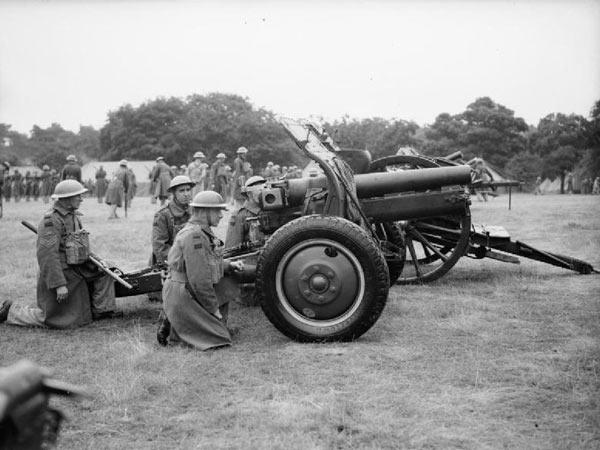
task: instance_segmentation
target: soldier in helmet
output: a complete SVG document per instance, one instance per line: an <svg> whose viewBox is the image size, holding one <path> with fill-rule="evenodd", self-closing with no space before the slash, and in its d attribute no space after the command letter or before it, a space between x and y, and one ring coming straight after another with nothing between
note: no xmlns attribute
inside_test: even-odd
<svg viewBox="0 0 600 450"><path fill-rule="evenodd" d="M130 180L127 168L128 160L121 160L119 164L119 168L113 175L113 177L109 184L107 189L105 202L111 207L108 219L117 219L118 217L116 213L117 208L123 206L127 200L126 195L130 187Z"/></svg>
<svg viewBox="0 0 600 450"><path fill-rule="evenodd" d="M193 155L194 160L189 164L188 169L188 175L195 185L191 193L194 195L204 190L206 182L208 165L205 161L205 155L200 150Z"/></svg>
<svg viewBox="0 0 600 450"><path fill-rule="evenodd" d="M211 189L219 193L224 199L227 195L228 188L227 167L225 163L226 156L223 152L216 155L217 160L211 165L210 176L210 185Z"/></svg>
<svg viewBox="0 0 600 450"><path fill-rule="evenodd" d="M75 156L71 154L66 157L67 162L61 172L61 180L71 179L75 179L80 183L82 183L81 174L81 168L78 164Z"/></svg>
<svg viewBox="0 0 600 450"><path fill-rule="evenodd" d="M162 156L156 158L156 164L152 170L150 176L151 181L155 182L155 189L153 193L154 197L160 200L161 205L164 205L169 195L168 190L171 181L175 174L172 168L169 167Z"/></svg>
<svg viewBox="0 0 600 450"><path fill-rule="evenodd" d="M152 248L151 265L162 264L166 265L169 251L173 244L176 235L183 228L190 218L189 205L192 199L192 191L194 184L190 178L186 176L179 175L173 178L169 187L169 191L172 196L171 201L156 212L153 219L152 236ZM148 294L148 298L152 301L161 301L160 292Z"/></svg>
<svg viewBox="0 0 600 450"><path fill-rule="evenodd" d="M95 173L96 185L96 194L98 203L102 203L107 189L108 184L106 180L107 173L101 164Z"/></svg>
<svg viewBox="0 0 600 450"><path fill-rule="evenodd" d="M156 336L161 345L166 345L168 341L185 343L201 350L225 346L231 344L231 336L227 327L228 307L228 298L220 293L218 284L226 272L243 270L243 262L225 262L222 257L223 243L213 233L211 227L216 227L222 217L222 211L227 208L223 197L214 191L204 191L197 194L190 204L192 211L190 220L177 235L168 256L169 275L165 281L162 292L166 317L161 323Z"/></svg>
<svg viewBox="0 0 600 450"><path fill-rule="evenodd" d="M44 203L48 203L50 196L53 192L52 185L51 174L50 169L48 165L44 165L42 169L41 180L41 187L40 192Z"/></svg>
<svg viewBox="0 0 600 450"><path fill-rule="evenodd" d="M232 201L239 208L245 200L241 193L241 190L245 183L252 175L252 168L250 164L246 159L248 151L245 147L240 147L237 151L237 156L234 161L231 193Z"/></svg>
<svg viewBox="0 0 600 450"><path fill-rule="evenodd" d="M6 320L9 324L25 326L35 326L55 328L71 328L84 325L96 320L114 316L115 302L114 281L89 261L89 246L88 233L82 229L78 208L83 200L82 195L87 191L77 180L64 180L57 185L52 197L55 201L53 208L46 213L39 224L36 248L39 271L37 283L37 307L25 305L12 305L10 300L5 300L0 306L0 322Z"/></svg>

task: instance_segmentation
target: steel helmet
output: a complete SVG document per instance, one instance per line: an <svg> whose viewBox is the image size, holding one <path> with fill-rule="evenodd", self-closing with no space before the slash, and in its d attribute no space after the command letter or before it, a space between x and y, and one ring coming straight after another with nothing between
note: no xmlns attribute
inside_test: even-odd
<svg viewBox="0 0 600 450"><path fill-rule="evenodd" d="M162 156L160 156L156 158L156 162L163 160L164 162L164 157Z"/></svg>
<svg viewBox="0 0 600 450"><path fill-rule="evenodd" d="M194 159L199 158L205 158L205 156L203 152L199 151L197 152L193 155L193 157Z"/></svg>
<svg viewBox="0 0 600 450"><path fill-rule="evenodd" d="M246 182L244 186L246 188L252 187L252 186L266 182L265 178L259 175L255 175L255 176L250 177Z"/></svg>
<svg viewBox="0 0 600 450"><path fill-rule="evenodd" d="M239 154L246 154L248 151L245 147L241 146L243 147L239 147L236 153Z"/></svg>
<svg viewBox="0 0 600 450"><path fill-rule="evenodd" d="M190 204L190 206L200 208L215 208L227 210L227 206L223 198L219 193L212 191L203 191L196 194L196 195Z"/></svg>
<svg viewBox="0 0 600 450"><path fill-rule="evenodd" d="M120 166L124 166L126 167L128 163L129 162L125 159L124 159L122 160L121 160L119 164Z"/></svg>
<svg viewBox="0 0 600 450"><path fill-rule="evenodd" d="M171 181L169 186L168 191L173 191L176 187L184 185L188 185L191 187L195 186L195 183L187 176L183 175L179 175L174 177Z"/></svg>
<svg viewBox="0 0 600 450"><path fill-rule="evenodd" d="M10 169L10 163L8 161L4 161L2 164L7 168L5 169Z"/></svg>
<svg viewBox="0 0 600 450"><path fill-rule="evenodd" d="M82 194L88 191L84 186L77 181L73 179L68 179L58 183L55 188L51 199L56 199L67 198Z"/></svg>
<svg viewBox="0 0 600 450"><path fill-rule="evenodd" d="M43 165L42 169L45 171L49 171L50 169L48 165Z"/></svg>
<svg viewBox="0 0 600 450"><path fill-rule="evenodd" d="M227 156L223 153L220 153L216 155L216 158L221 158L225 159L226 157Z"/></svg>
<svg viewBox="0 0 600 450"><path fill-rule="evenodd" d="M75 155L71 154L72 155L68 155L66 159L68 161L76 161L76 159Z"/></svg>
<svg viewBox="0 0 600 450"><path fill-rule="evenodd" d="M273 162L271 161L270 160L267 164L267 166L273 166Z"/></svg>

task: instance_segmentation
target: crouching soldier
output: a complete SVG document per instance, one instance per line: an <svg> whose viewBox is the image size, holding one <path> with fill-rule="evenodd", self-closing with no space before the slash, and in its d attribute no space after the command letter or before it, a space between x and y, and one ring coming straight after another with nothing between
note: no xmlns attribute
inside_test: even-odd
<svg viewBox="0 0 600 450"><path fill-rule="evenodd" d="M95 320L117 316L114 311L116 305L113 280L89 261L89 245L88 234L82 227L77 210L82 202L82 194L87 191L78 181L70 179L58 183L52 197L55 201L52 209L45 214L39 225L36 248L39 271L37 283L37 307L25 305L11 305L9 301L4 301L0 306L0 322L5 321L13 325L59 328L71 328L85 325Z"/></svg>
<svg viewBox="0 0 600 450"><path fill-rule="evenodd" d="M243 205L236 213L231 216L228 226L225 243L225 249L230 250L250 245L263 245L265 238L264 233L260 230L258 217L261 210L260 198L262 189L266 181L262 176L252 176L246 182L241 191L242 196L245 198ZM243 284L239 287L241 291L239 297L241 304L248 306L257 306L259 303L255 293L254 284ZM245 260L251 265L256 264L256 258L249 257Z"/></svg>
<svg viewBox="0 0 600 450"><path fill-rule="evenodd" d="M162 293L166 318L161 322L157 335L160 345L167 345L167 339L171 342L182 342L202 350L231 345L231 336L227 326L229 296L217 285L226 272L243 270L243 262L225 262L222 257L223 243L213 233L210 227L216 227L222 218L226 205L222 196L213 191L205 191L197 194L191 203L192 213L190 220L177 235L168 256L169 274L164 284Z"/></svg>

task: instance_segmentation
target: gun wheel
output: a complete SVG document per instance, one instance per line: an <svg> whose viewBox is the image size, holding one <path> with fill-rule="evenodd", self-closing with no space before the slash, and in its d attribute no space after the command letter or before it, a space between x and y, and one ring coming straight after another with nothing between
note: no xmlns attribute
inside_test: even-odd
<svg viewBox="0 0 600 450"><path fill-rule="evenodd" d="M259 293L261 306L266 316L277 329L290 338L303 342L347 341L356 339L372 327L379 317L386 303L389 287L389 277L385 258L373 239L359 226L343 218L330 216L311 215L299 218L278 229L268 240L258 260L256 286Z"/></svg>

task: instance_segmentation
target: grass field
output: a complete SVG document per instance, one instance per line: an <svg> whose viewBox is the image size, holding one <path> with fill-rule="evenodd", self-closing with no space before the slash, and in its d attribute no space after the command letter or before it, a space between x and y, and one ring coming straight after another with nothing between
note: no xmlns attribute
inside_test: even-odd
<svg viewBox="0 0 600 450"><path fill-rule="evenodd" d="M521 265L463 258L449 274L432 285L392 288L384 314L375 326L355 343L302 345L285 338L270 325L259 308L233 307L231 323L241 329L230 349L202 353L188 348L160 348L154 339L158 306L139 296L117 301L125 312L124 319L98 322L73 332L0 326L0 366L26 357L53 369L57 378L90 387L95 396L77 403L59 399L54 401L70 418L63 428L59 448L76 449L123 448L324 448L528 448L600 448L600 275L581 275L535 262L523 261ZM512 211L507 210L507 196L472 205L473 222L506 226L512 237L547 250L579 257L600 267L600 196L535 196L514 195ZM136 199L127 220L107 221L107 207L88 198L81 208L94 251L125 269L142 268L148 259L153 206L146 197ZM35 302L36 263L34 235L18 223L23 218L38 223L45 207L42 203L5 203L5 217L0 220L0 299L10 298L18 302Z"/></svg>

